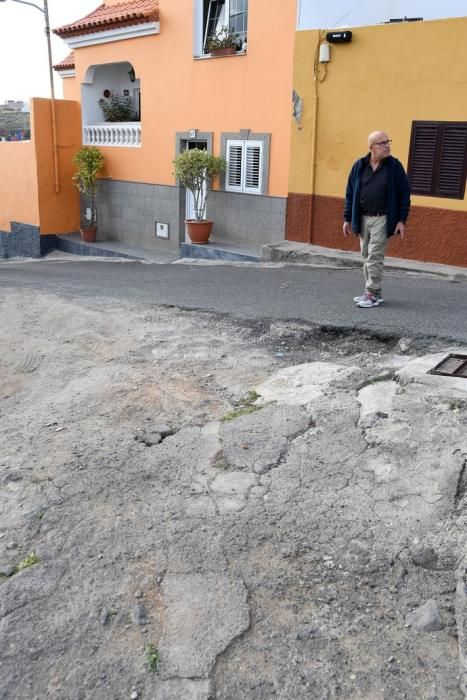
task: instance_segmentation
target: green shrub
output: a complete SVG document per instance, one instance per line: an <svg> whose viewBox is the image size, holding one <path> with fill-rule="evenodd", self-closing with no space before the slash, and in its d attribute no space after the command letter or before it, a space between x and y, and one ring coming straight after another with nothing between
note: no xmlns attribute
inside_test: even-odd
<svg viewBox="0 0 467 700"><path fill-rule="evenodd" d="M220 30L207 39L206 46L206 51L210 52L217 49L230 48L235 48L237 51L241 46L241 42L238 34L235 34L226 24L220 28Z"/></svg>
<svg viewBox="0 0 467 700"><path fill-rule="evenodd" d="M91 218L86 223L90 226L94 225L97 220L97 213L95 199L97 191L97 175L102 171L104 163L104 157L97 147L84 146L73 156L73 162L75 166L75 172L73 179L75 185L79 191L90 199Z"/></svg>
<svg viewBox="0 0 467 700"><path fill-rule="evenodd" d="M208 194L208 180L213 177L225 171L226 167L226 163L225 159L219 156L215 156L205 150L194 148L180 153L173 162L174 164L175 175L180 184L192 192L194 200L195 217L196 221L201 221L205 218L206 206L206 202Z"/></svg>

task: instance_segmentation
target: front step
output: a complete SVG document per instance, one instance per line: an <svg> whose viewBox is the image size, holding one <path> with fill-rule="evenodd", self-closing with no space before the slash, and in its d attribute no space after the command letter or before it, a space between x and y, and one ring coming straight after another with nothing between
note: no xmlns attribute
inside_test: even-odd
<svg viewBox="0 0 467 700"><path fill-rule="evenodd" d="M192 258L216 260L239 261L244 261L259 262L259 256L237 250L222 245L210 244L206 244L200 245L188 243L182 243L180 246L180 256L183 258Z"/></svg>

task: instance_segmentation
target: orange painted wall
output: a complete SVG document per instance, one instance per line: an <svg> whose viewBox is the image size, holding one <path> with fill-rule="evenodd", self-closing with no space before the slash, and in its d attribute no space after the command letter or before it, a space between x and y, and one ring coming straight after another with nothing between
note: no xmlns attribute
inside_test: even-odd
<svg viewBox="0 0 467 700"><path fill-rule="evenodd" d="M41 234L66 233L79 230L79 194L72 182L73 167L71 158L81 144L80 108L76 102L56 101L58 154L59 154L60 193L55 193L53 162L52 133L50 99L32 98L31 103L31 142L20 142L0 143L0 230L10 231L10 221L39 226Z"/></svg>
<svg viewBox="0 0 467 700"><path fill-rule="evenodd" d="M30 142L0 142L0 230L10 232L10 222L14 221L39 226L39 212L36 177L36 158L34 144Z"/></svg>
<svg viewBox="0 0 467 700"><path fill-rule="evenodd" d="M272 133L271 146L269 195L286 196L288 191L288 169L290 145L290 120L296 9L295 0L250 0L248 22L248 54L224 58L193 59L193 0L160 0L160 35L114 42L75 50L76 77L63 80L66 99L81 100L81 83L89 66L97 64L128 61L132 64L141 83L142 107L142 148L102 148L106 161L106 174L116 179L174 185L172 162L175 155L175 132L194 128L214 133L214 153L219 153L221 132L237 132L241 129Z"/></svg>
<svg viewBox="0 0 467 700"><path fill-rule="evenodd" d="M56 101L56 114L60 192L55 193L50 99L33 98L31 120L33 128L33 137L36 151L37 173L37 188L41 234L67 233L79 230L79 194L72 181L74 169L72 163L73 154L81 147L81 122L79 103L60 100Z"/></svg>

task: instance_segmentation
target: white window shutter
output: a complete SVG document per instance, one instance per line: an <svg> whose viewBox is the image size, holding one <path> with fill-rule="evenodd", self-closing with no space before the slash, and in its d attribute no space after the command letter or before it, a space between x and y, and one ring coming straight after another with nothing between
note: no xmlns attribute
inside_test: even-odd
<svg viewBox="0 0 467 700"><path fill-rule="evenodd" d="M261 192L262 180L262 170L263 148L262 142L247 141L245 144L245 169L244 192L260 194Z"/></svg>
<svg viewBox="0 0 467 700"><path fill-rule="evenodd" d="M243 175L244 141L227 141L227 163L226 186L226 190L239 192L243 191L242 183Z"/></svg>

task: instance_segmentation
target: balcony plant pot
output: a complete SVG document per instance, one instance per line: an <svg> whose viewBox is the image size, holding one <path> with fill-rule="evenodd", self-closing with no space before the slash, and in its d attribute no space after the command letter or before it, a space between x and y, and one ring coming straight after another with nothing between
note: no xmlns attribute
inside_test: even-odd
<svg viewBox="0 0 467 700"><path fill-rule="evenodd" d="M213 49L210 52L211 57L216 57L234 55L237 51L236 47L225 47L221 48Z"/></svg>
<svg viewBox="0 0 467 700"><path fill-rule="evenodd" d="M213 224L213 220L207 220L207 219L199 221L191 219L189 220L185 220L188 234L190 239L193 244L207 244L210 236Z"/></svg>
<svg viewBox="0 0 467 700"><path fill-rule="evenodd" d="M97 224L87 227L81 227L80 230L81 238L84 242L91 243L96 241L97 229Z"/></svg>
<svg viewBox="0 0 467 700"><path fill-rule="evenodd" d="M240 47L242 43L239 38L238 34L234 33L232 29L227 25L223 25L219 30L209 37L206 43L205 49L212 57L219 56L234 55Z"/></svg>

